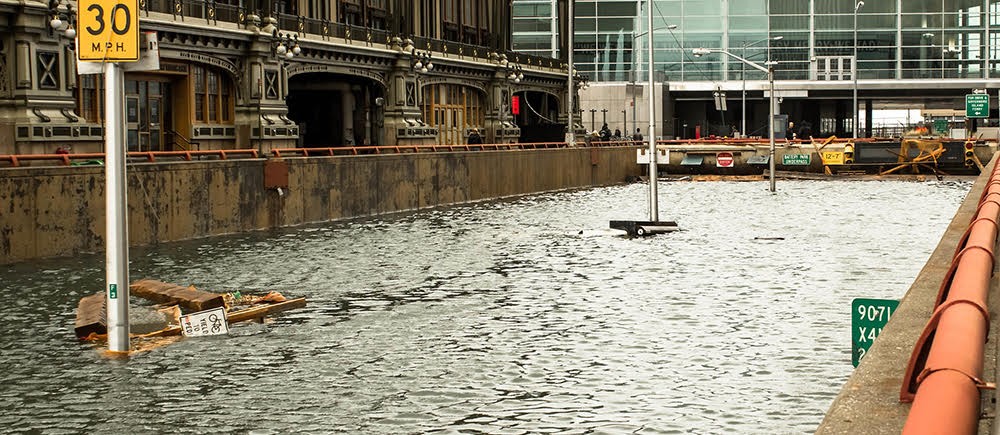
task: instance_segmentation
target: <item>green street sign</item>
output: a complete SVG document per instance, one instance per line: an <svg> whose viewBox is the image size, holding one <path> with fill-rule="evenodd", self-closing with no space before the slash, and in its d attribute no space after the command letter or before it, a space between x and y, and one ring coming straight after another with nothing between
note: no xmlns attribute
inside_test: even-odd
<svg viewBox="0 0 1000 435"><path fill-rule="evenodd" d="M811 154L785 154L782 158L782 164L786 166L797 165L802 166L806 166L810 164L811 158Z"/></svg>
<svg viewBox="0 0 1000 435"><path fill-rule="evenodd" d="M109 284L109 298L112 299L116 299L118 298L117 285L118 284Z"/></svg>
<svg viewBox="0 0 1000 435"><path fill-rule="evenodd" d="M852 301L852 363L855 368L865 355L872 344L889 320L899 304L899 300L868 299L858 298Z"/></svg>
<svg viewBox="0 0 1000 435"><path fill-rule="evenodd" d="M944 119L938 119L933 121L934 131L938 133L943 133L948 134L948 121Z"/></svg>
<svg viewBox="0 0 1000 435"><path fill-rule="evenodd" d="M989 113L989 95L985 94L966 94L966 117L971 118L987 118Z"/></svg>

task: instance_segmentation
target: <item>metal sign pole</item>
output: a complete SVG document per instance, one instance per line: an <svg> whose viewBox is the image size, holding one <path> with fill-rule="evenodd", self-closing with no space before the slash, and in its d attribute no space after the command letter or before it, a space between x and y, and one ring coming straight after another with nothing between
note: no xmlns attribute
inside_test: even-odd
<svg viewBox="0 0 1000 435"><path fill-rule="evenodd" d="M649 177L649 185L650 205L649 216L651 222L658 222L658 180L657 155L655 131L655 115L654 86L655 86L653 73L654 67L654 56L653 7L652 0L647 0L648 63L648 83L650 91L648 103L649 116L648 135L649 150L650 154Z"/></svg>
<svg viewBox="0 0 1000 435"><path fill-rule="evenodd" d="M570 0L567 5L568 11L568 17L567 54L568 72L567 85L568 89L567 102L567 118L568 122L567 137L568 146L575 146L576 142L574 120L574 96L575 92L574 83L574 6L574 0Z"/></svg>
<svg viewBox="0 0 1000 435"><path fill-rule="evenodd" d="M124 71L118 63L109 62L104 64L105 82L105 142L106 162L106 279L108 343L110 352L130 352L129 334L130 330L129 319L128 236L127 228L125 142L126 125L124 118Z"/></svg>

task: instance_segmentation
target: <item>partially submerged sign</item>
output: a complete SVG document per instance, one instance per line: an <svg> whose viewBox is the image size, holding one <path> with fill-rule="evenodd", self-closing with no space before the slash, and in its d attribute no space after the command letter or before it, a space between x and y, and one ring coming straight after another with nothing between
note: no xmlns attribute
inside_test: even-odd
<svg viewBox="0 0 1000 435"><path fill-rule="evenodd" d="M899 300L870 299L858 298L852 301L852 364L857 367L861 359L865 356L873 342L880 334L899 304Z"/></svg>
<svg viewBox="0 0 1000 435"><path fill-rule="evenodd" d="M221 335L228 334L229 330L226 318L226 313L223 307L212 309L186 315L180 317L180 324L183 335L189 337L217 335Z"/></svg>

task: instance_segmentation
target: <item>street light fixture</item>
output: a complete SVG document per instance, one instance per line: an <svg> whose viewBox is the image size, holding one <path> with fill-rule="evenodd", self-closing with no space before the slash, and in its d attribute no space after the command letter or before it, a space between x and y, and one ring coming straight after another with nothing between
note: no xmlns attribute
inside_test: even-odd
<svg viewBox="0 0 1000 435"><path fill-rule="evenodd" d="M774 130L775 108L774 75L773 69L777 62L769 61L765 62L764 66L722 49L694 48L691 53L696 57L699 57L713 53L719 53L724 54L760 71L764 72L768 75L769 91L769 166L770 191L774 193L776 189L775 174L775 134Z"/></svg>
<svg viewBox="0 0 1000 435"><path fill-rule="evenodd" d="M745 64L741 62L742 95L741 116L741 128L740 132L745 136L747 135L746 118L746 89ZM783 39L783 36L775 36L752 42L743 41L741 56L746 58L746 49L762 42L768 41L767 60L769 62L771 61L770 54L770 41L778 41Z"/></svg>
<svg viewBox="0 0 1000 435"><path fill-rule="evenodd" d="M277 29L275 29L272 36L272 42L275 46L274 51L279 58L282 57L289 60L297 55L301 54L301 48L298 43L298 34L287 34L279 33Z"/></svg>
<svg viewBox="0 0 1000 435"><path fill-rule="evenodd" d="M77 11L73 5L67 0L50 0L49 7L52 18L49 22L51 30L55 32L62 32L62 35L70 39L76 38L76 31L74 27Z"/></svg>
<svg viewBox="0 0 1000 435"><path fill-rule="evenodd" d="M858 12L865 4L864 0L856 2L853 15L854 23L853 40L854 38L853 49L854 53L852 65L853 93L853 106L852 110L853 114L853 137L858 138L858 129L859 125L858 114L858 103L857 99L858 89L858 83L857 74L858 70L857 27L857 16Z"/></svg>

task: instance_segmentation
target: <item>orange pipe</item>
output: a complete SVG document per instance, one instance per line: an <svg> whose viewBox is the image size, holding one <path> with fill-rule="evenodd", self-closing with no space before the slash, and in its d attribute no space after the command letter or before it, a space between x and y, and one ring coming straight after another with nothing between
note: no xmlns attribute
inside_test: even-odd
<svg viewBox="0 0 1000 435"><path fill-rule="evenodd" d="M997 176L1000 170L998 165L991 175L974 217L961 241L937 300L934 313L912 353L900 395L901 401L914 401L902 433L907 434L972 434L977 431L980 411L980 387L989 319L987 304L995 258L993 249L997 241L1000 212L1000 183Z"/></svg>
<svg viewBox="0 0 1000 435"><path fill-rule="evenodd" d="M979 392L976 386L966 377L958 372L943 370L924 380L921 387L935 391L936 396L921 395L914 401L902 432L907 435L928 434L971 434L977 431L979 408Z"/></svg>

